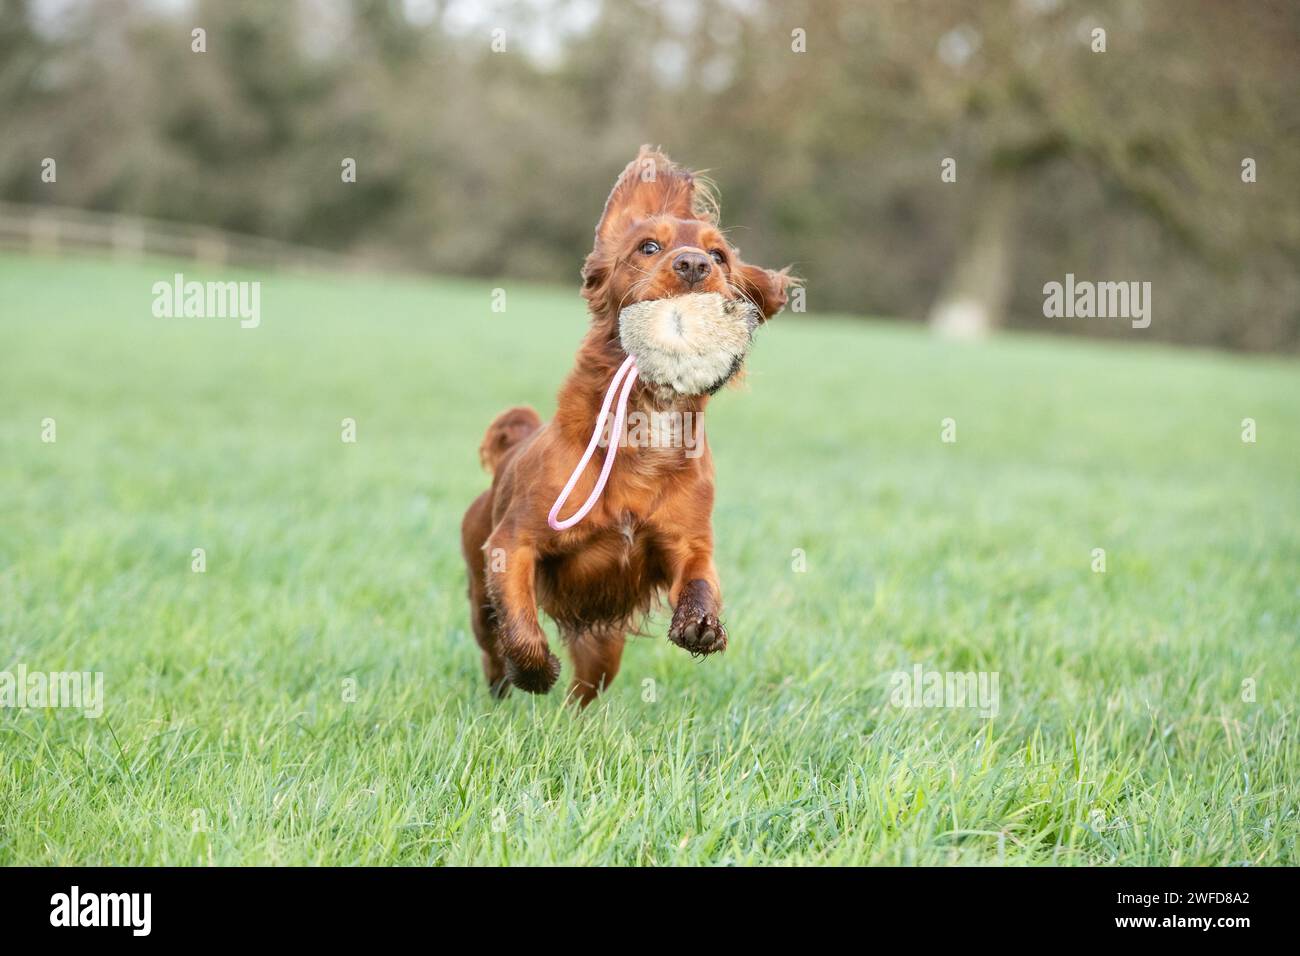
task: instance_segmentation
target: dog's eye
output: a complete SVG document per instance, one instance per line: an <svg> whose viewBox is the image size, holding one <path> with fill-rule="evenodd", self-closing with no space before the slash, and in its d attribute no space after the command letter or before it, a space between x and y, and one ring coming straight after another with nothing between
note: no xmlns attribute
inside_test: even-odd
<svg viewBox="0 0 1300 956"><path fill-rule="evenodd" d="M645 240L639 247L640 252L645 255L653 255L658 253L661 249L660 245L655 240Z"/></svg>
<svg viewBox="0 0 1300 956"><path fill-rule="evenodd" d="M725 265L726 261L725 254L719 249L710 250L710 254L714 261L720 265Z"/></svg>

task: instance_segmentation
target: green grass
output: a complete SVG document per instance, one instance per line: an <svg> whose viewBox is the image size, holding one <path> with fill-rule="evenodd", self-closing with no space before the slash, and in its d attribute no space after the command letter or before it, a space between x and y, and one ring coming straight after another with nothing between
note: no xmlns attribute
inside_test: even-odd
<svg viewBox="0 0 1300 956"><path fill-rule="evenodd" d="M508 311L491 312L490 283L375 278L263 276L261 328L241 331L236 320L154 319L150 289L173 265L73 262L0 256L0 669L103 671L108 704L98 721L67 710L0 710L0 862L12 864L752 864L757 863L1296 864L1298 749L1294 727L1300 670L1300 367L1295 362L1012 336L978 348L946 345L909 326L784 315L761 332L746 388L724 392L709 409L719 488L714 526L732 644L726 654L698 662L667 643L662 615L629 647L613 690L581 715L553 695L489 701L468 627L457 529L464 507L486 484L475 451L489 418L510 403L531 402L547 416L586 321L576 292L508 284ZM1001 707L991 720L965 709L891 707L890 675L919 663L930 670L997 672ZM941 419L957 420L957 443L940 442ZM206 548L207 573L191 572L191 549ZM356 444L339 440L344 417L358 421ZM1258 443L1240 441L1244 417L1258 422ZM1106 548L1107 572L1092 572L1093 548ZM56 419L57 442L40 441L44 418Z"/></svg>

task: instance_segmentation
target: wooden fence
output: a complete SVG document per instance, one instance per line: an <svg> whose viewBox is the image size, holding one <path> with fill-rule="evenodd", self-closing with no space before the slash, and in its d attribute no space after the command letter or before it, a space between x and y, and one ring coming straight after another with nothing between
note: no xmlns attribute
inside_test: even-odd
<svg viewBox="0 0 1300 956"><path fill-rule="evenodd" d="M0 202L0 249L18 249L40 254L89 253L124 258L155 256L192 260L205 265L331 271L354 271L367 267L366 260L270 239L184 223L49 205L31 205Z"/></svg>

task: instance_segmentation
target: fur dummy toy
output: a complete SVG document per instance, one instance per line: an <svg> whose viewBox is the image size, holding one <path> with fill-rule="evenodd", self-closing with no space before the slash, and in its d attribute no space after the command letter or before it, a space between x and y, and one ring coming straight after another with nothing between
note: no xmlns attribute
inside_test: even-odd
<svg viewBox="0 0 1300 956"><path fill-rule="evenodd" d="M683 395L713 394L726 384L740 369L751 345L753 333L763 316L749 300L730 300L717 293L700 293L636 303L623 309L619 317L620 340L625 352L634 358L639 377Z"/></svg>

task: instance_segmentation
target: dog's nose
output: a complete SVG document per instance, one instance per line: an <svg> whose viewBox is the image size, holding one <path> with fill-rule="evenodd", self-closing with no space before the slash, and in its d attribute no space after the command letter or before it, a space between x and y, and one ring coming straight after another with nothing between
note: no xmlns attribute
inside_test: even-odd
<svg viewBox="0 0 1300 956"><path fill-rule="evenodd" d="M711 261L708 256L700 252L688 252L681 253L674 258L672 265L673 269L683 281L692 286L707 276L711 270Z"/></svg>

